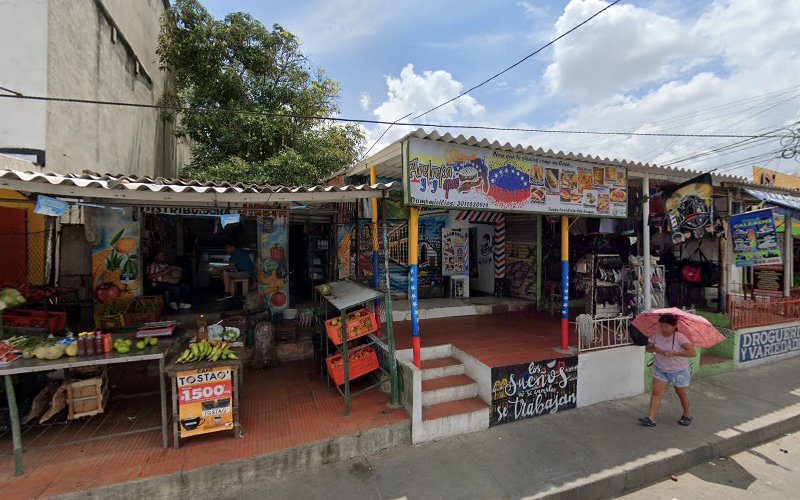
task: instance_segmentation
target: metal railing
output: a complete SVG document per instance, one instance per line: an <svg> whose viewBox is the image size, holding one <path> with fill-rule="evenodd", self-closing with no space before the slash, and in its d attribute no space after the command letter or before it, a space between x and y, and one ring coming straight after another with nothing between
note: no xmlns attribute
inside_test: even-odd
<svg viewBox="0 0 800 500"><path fill-rule="evenodd" d="M741 296L729 295L727 302L727 310L731 320L731 329L737 329L782 323L800 320L800 297L764 297L748 298Z"/></svg>
<svg viewBox="0 0 800 500"><path fill-rule="evenodd" d="M607 318L593 318L588 315L580 315L576 321L578 333L578 347L580 352L632 345L628 330L629 323L632 318L632 315ZM588 319L580 317L582 316L588 317Z"/></svg>

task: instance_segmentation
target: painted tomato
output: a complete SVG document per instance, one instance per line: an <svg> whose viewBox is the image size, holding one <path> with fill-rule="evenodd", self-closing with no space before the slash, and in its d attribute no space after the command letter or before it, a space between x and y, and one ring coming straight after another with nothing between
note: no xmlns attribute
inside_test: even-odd
<svg viewBox="0 0 800 500"><path fill-rule="evenodd" d="M118 298L121 294L121 290L116 286L112 284L108 283L104 283L97 286L94 294L95 298L98 302L103 303L112 298Z"/></svg>
<svg viewBox="0 0 800 500"><path fill-rule="evenodd" d="M287 300L286 295L282 292L276 292L270 296L270 301L274 307L282 307L286 304Z"/></svg>
<svg viewBox="0 0 800 500"><path fill-rule="evenodd" d="M270 248L270 258L278 262L282 262L285 256L285 252L284 248L276 244Z"/></svg>

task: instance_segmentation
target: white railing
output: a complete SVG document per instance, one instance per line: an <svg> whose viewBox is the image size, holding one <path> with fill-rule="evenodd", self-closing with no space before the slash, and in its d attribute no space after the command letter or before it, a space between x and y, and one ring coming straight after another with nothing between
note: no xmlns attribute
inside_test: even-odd
<svg viewBox="0 0 800 500"><path fill-rule="evenodd" d="M631 315L606 318L593 318L589 315L579 315L576 322L578 337L578 347L580 352L630 345L632 344L628 331L628 326L632 317Z"/></svg>

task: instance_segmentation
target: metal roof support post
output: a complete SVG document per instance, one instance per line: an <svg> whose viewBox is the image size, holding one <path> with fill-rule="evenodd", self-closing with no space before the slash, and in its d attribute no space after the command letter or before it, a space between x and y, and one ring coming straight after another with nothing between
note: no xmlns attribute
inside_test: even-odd
<svg viewBox="0 0 800 500"><path fill-rule="evenodd" d="M376 290L380 290L379 248L378 223L378 202L376 197L370 198L371 206L371 221L372 245L373 253L372 257L373 271L373 286ZM370 166L370 185L377 185L377 174L375 166ZM375 305L376 318L379 324L381 323L380 304L380 299L377 299Z"/></svg>
<svg viewBox="0 0 800 500"><path fill-rule="evenodd" d="M562 305L561 310L562 314L561 329L561 349L568 352L569 346L569 217L561 216L561 259L562 263L561 278L561 282Z"/></svg>
<svg viewBox="0 0 800 500"><path fill-rule="evenodd" d="M642 233L643 239L643 264L642 283L644 292L643 299L644 311L652 309L651 278L651 243L649 221L649 209L650 205L649 198L650 194L649 179L649 173L645 173L642 182L643 198L644 196Z"/></svg>
<svg viewBox="0 0 800 500"><path fill-rule="evenodd" d="M783 293L784 297L789 297L791 294L791 288L793 280L792 272L793 250L793 218L787 215L784 219L784 272Z"/></svg>
<svg viewBox="0 0 800 500"><path fill-rule="evenodd" d="M388 227L386 219L386 201L385 197L381 199L381 215L383 228L382 235L384 250L384 269L386 290L385 301L385 318L390 372L391 394L391 405L395 407L399 406L399 390L397 372L397 364L395 354L395 344L393 328L390 270L388 246Z"/></svg>
<svg viewBox="0 0 800 500"><path fill-rule="evenodd" d="M409 232L408 236L409 248L408 258L409 266L409 299L412 327L412 344L414 365L418 368L421 368L420 338L418 308L418 291L419 287L418 282L418 253L419 255L418 239L419 207L410 207L409 212Z"/></svg>

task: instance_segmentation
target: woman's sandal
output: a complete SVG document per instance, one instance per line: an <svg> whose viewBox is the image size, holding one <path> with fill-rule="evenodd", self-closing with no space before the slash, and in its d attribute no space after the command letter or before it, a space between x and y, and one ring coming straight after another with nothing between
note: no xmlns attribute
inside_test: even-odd
<svg viewBox="0 0 800 500"><path fill-rule="evenodd" d="M647 427L655 427L656 425L657 424L648 417L646 416L639 419L639 423L644 426Z"/></svg>
<svg viewBox="0 0 800 500"><path fill-rule="evenodd" d="M688 426L690 425L692 421L692 417L682 416L681 417L677 423L682 426Z"/></svg>

